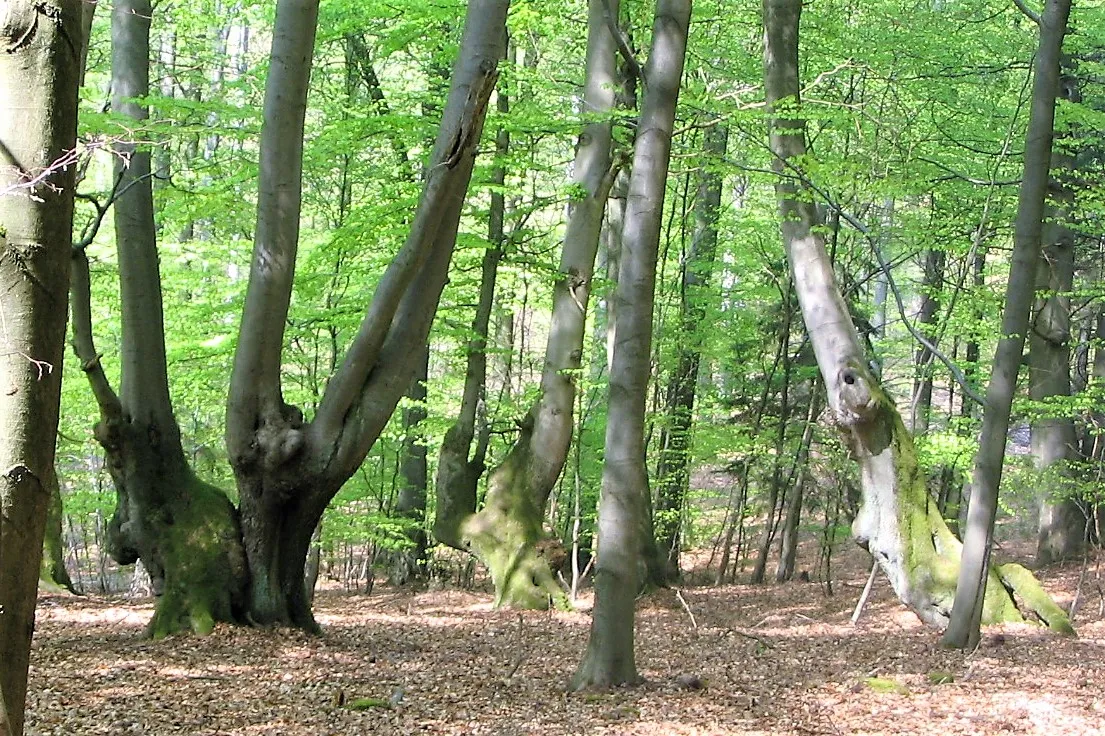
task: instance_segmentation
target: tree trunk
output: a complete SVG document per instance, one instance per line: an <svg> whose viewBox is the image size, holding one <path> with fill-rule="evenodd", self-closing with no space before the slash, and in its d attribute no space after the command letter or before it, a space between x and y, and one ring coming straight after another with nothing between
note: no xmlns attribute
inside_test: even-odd
<svg viewBox="0 0 1105 736"><path fill-rule="evenodd" d="M74 0L11 0L0 7L0 194L0 305L4 316L4 349L0 351L0 374L5 380L0 396L0 672L0 729L4 736L20 736L23 732L29 653L34 626L37 582L54 465L67 311L68 255L72 230L79 63L81 40L81 3Z"/></svg>
<svg viewBox="0 0 1105 736"><path fill-rule="evenodd" d="M810 392L811 398L805 424L791 476L792 486L789 490L785 515L781 531L780 548L780 555L775 575L776 582L784 582L793 578L798 544L798 532L805 486L810 479L809 466L809 454L817 418L821 411L820 397L816 392L820 387L812 384Z"/></svg>
<svg viewBox="0 0 1105 736"><path fill-rule="evenodd" d="M403 418L404 433L401 452L400 472L402 483L395 509L396 516L407 521L411 526L406 533L411 546L405 549L399 550L392 561L390 579L393 585L403 585L413 580L424 578L426 574L426 557L428 542L425 525L428 485L428 469L424 422L427 416L427 392L429 349L428 343L423 349L415 376L407 395L409 403L404 409Z"/></svg>
<svg viewBox="0 0 1105 736"><path fill-rule="evenodd" d="M74 251L72 293L75 347L102 414L94 435L104 448L117 495L116 512L109 526L108 549L114 560L124 565L143 560L159 602L147 632L156 638L185 629L208 633L217 621L237 621L242 613L245 572L236 513L222 491L196 478L187 462L169 395L161 291L154 217L150 150L122 140L115 169L120 195L114 205L116 238L118 247L122 312L121 379L118 397L109 385L93 343L88 262L83 250ZM149 94L149 33L152 9L149 0L121 0L112 7L112 84L114 109L141 124L148 114L139 101Z"/></svg>
<svg viewBox="0 0 1105 736"><path fill-rule="evenodd" d="M923 267L923 280L921 288L921 305L916 321L922 333L930 342L936 340L932 329L939 306L939 297L943 284L945 261L945 252L937 249L930 249L924 252ZM911 406L911 430L914 435L925 434L928 430L932 403L933 383L933 353L923 345L916 349L914 360L914 369L915 373Z"/></svg>
<svg viewBox="0 0 1105 736"><path fill-rule="evenodd" d="M1014 244L1001 331L992 366L991 378L987 391L979 449L975 461L969 510L952 616L942 642L949 647L971 648L978 642L987 588L989 561L1010 413L1034 296L1034 285L1040 256L1045 203L1049 179L1056 95L1059 89L1060 55L1070 9L1070 0L1047 0L1040 22L1040 39L1036 59L1029 125L1026 133L1024 166L1014 230Z"/></svg>
<svg viewBox="0 0 1105 736"><path fill-rule="evenodd" d="M690 478L691 430L701 356L701 337L709 296L707 292L711 279L718 234L717 223L720 207L723 178L715 166L725 157L729 130L717 121L706 130L703 146L704 157L698 177L694 214L695 228L690 249L682 263L680 340L677 366L669 381L667 389L667 423L661 437L655 522L658 551L665 563L667 578L673 580L680 577L679 559L684 506Z"/></svg>
<svg viewBox="0 0 1105 736"><path fill-rule="evenodd" d="M568 603L544 552L559 547L551 541L543 526L545 506L566 462L574 429L573 414L577 374L581 366L587 309L604 208L614 175L611 160L612 124L608 116L613 109L616 82L615 47L604 13L617 17L617 2L591 0L589 5L588 40L583 105L585 114L595 120L586 125L579 138L572 170L576 196L571 202L557 282L554 286L552 317L538 398L525 417L518 439L501 464L490 472L483 510L464 519L459 526L461 546L472 551L489 567L496 589L496 604L524 608L548 608L550 601L563 608Z"/></svg>
<svg viewBox="0 0 1105 736"><path fill-rule="evenodd" d="M446 279L488 102L495 86L497 63L503 53L507 0L471 0L449 95L408 238L382 277L364 320L324 393L313 421L306 423L300 410L283 402L281 383L283 336L289 308L299 230L304 118L318 8L317 0L279 0L276 17L260 147L261 175L253 260L232 375L227 418L227 445L241 500L242 531L250 575L250 613L253 621L317 630L303 584L303 570L311 533L330 500L365 458L414 376Z"/></svg>
<svg viewBox="0 0 1105 736"><path fill-rule="evenodd" d="M644 443L646 398L649 377L656 268L673 131L691 12L690 0L659 0L656 7L652 46L645 71L647 85L639 121L627 206L618 284L613 363L610 372L607 426L598 536L599 551L595 575L595 598L588 648L571 684L571 689L603 688L639 682L634 653L635 600L640 580L640 543L637 538L649 495Z"/></svg>
<svg viewBox="0 0 1105 736"><path fill-rule="evenodd" d="M66 591L73 593L78 593L65 567L65 555L66 549L63 530L63 504L56 472L50 474L47 484L50 496L47 514L42 559L40 570L40 584L47 590L54 592Z"/></svg>
<svg viewBox="0 0 1105 736"><path fill-rule="evenodd" d="M873 555L887 575L898 597L926 622L944 626L948 620L962 546L950 532L928 492L926 478L919 467L913 441L892 401L886 396L871 373L835 277L825 244L817 229L818 220L813 200L797 166L807 155L804 120L799 115L798 35L802 0L764 0L765 88L771 119L771 138L782 234L806 327L825 386L828 402L844 440L861 466L861 506L852 526L855 539ZM1054 629L1071 630L1065 613L1054 604L1027 570L1013 564L992 570L986 588L986 621L1023 620L1009 591L1013 590Z"/></svg>
<svg viewBox="0 0 1105 736"><path fill-rule="evenodd" d="M1070 364L1071 326L1071 301L1075 263L1076 234L1068 225L1074 196L1071 187L1074 170L1074 158L1060 149L1052 152L1050 198L1042 230L1043 248L1038 265L1036 309L1029 334L1029 392L1032 399L1039 402L1031 431L1032 450L1037 471L1041 473L1039 500L1040 504L1036 559L1038 566L1074 556L1082 551L1087 535L1087 515L1077 499L1071 496L1072 462L1078 457L1078 442L1074 424L1067 409L1059 409L1065 416L1047 415L1055 410L1046 403L1050 397L1070 397L1072 392ZM1066 97L1078 91L1073 82L1061 85Z"/></svg>

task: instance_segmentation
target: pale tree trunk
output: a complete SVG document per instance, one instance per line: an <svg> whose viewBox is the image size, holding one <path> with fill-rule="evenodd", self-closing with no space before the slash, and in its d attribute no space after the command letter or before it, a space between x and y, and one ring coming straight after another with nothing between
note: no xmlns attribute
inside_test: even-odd
<svg viewBox="0 0 1105 736"><path fill-rule="evenodd" d="M683 511L690 480L691 432L701 356L701 340L709 299L707 291L711 282L718 235L717 223L720 210L723 178L716 168L727 152L728 129L716 122L706 130L703 146L704 157L698 174L694 213L694 231L690 249L682 262L680 337L677 366L668 383L666 401L667 421L660 439L660 458L657 473L658 483L655 525L658 553L664 562L666 579L674 580L680 577L680 552Z"/></svg>
<svg viewBox="0 0 1105 736"><path fill-rule="evenodd" d="M986 398L979 448L975 461L962 558L951 618L941 642L955 648L972 648L980 638L979 624L986 619L983 600L990 597L987 584L991 546L1010 415L1032 305L1041 243L1050 168L1056 96L1059 90L1060 56L1071 4L1069 0L1047 0L1039 22L1040 38L1036 58L1029 124L1026 132L1024 164L1014 231L1014 244L1000 336L995 353Z"/></svg>
<svg viewBox="0 0 1105 736"><path fill-rule="evenodd" d="M1061 150L1054 150L1051 159L1052 181L1042 234L1043 246L1038 268L1036 309L1029 336L1029 394L1034 401L1045 402L1052 397L1069 397L1072 392L1070 365L1071 323L1071 301L1075 264L1076 233L1068 226L1073 199L1074 158ZM1071 464L1078 456L1078 442L1073 419L1069 416L1046 416L1046 405L1037 408L1045 414L1034 419L1031 432L1032 450L1037 470L1042 472L1039 497L1040 507L1036 559L1038 566L1074 556L1082 551L1088 532L1088 517L1077 499L1070 497ZM1070 78L1061 87L1066 96L1077 96L1077 85Z"/></svg>
<svg viewBox="0 0 1105 736"><path fill-rule="evenodd" d="M645 561L641 559L640 535L648 502L649 486L644 443L646 398L649 378L656 269L673 130L686 51L691 9L690 0L659 0L656 6L652 44L644 74L647 83L638 126L622 240L622 252L616 298L617 306L613 360L610 372L603 477L598 520L598 555L595 567L595 597L588 648L572 680L570 689L603 688L640 682L634 655L635 602Z"/></svg>
<svg viewBox="0 0 1105 736"><path fill-rule="evenodd" d="M897 596L925 622L940 626L947 625L962 546L947 527L927 489L926 478L918 464L913 441L896 408L870 372L854 325L841 295L825 245L816 228L818 221L814 203L797 167L807 155L804 120L799 117L798 35L802 0L764 0L765 88L768 107L776 115L771 122L771 148L775 156L782 236L792 270L802 313L825 386L829 407L848 447L861 466L861 506L852 527L855 539L873 555L887 575ZM991 573L986 590L986 621L1024 620L1007 589L1012 589L1054 629L1071 630L1064 612L1055 605L1027 570L1017 565L1005 565Z"/></svg>
<svg viewBox="0 0 1105 736"><path fill-rule="evenodd" d="M559 546L550 540L543 526L545 506L566 462L574 428L573 417L577 374L581 366L587 311L604 207L615 173L611 161L612 124L608 116L613 109L616 86L615 45L605 18L606 8L616 18L617 2L591 0L589 5L588 38L583 105L585 116L597 118L585 126L577 145L572 180L578 195L571 201L557 282L554 286L552 315L538 399L524 418L519 437L500 465L490 471L484 508L459 523L460 546L472 551L489 567L496 589L496 604L524 608L566 607L567 598L550 567L546 552Z"/></svg>
<svg viewBox="0 0 1105 736"><path fill-rule="evenodd" d="M19 736L23 733L29 654L35 619L36 592L55 451L67 311L68 259L72 231L79 61L81 43L81 3L74 0L12 0L0 6L0 200L0 308L5 316L0 345L0 511L0 714L0 735Z"/></svg>
<svg viewBox="0 0 1105 736"><path fill-rule="evenodd" d="M250 575L249 610L253 621L316 630L302 575L311 534L330 500L358 468L386 424L415 373L447 275L487 105L495 86L497 62L503 54L507 0L471 0L448 98L408 238L383 275L363 322L325 391L313 421L307 423L299 409L284 402L281 389L281 357L298 245L304 120L318 7L317 0L282 0L278 3L260 146L260 185L254 253L232 376L227 419L227 445L241 500L242 531Z"/></svg>
<svg viewBox="0 0 1105 736"><path fill-rule="evenodd" d="M217 621L237 621L242 612L245 574L236 512L222 491L198 479L187 462L169 394L160 278L155 228L150 150L129 140L117 142L115 226L119 258L122 323L120 390L117 396L108 382L93 343L88 262L83 249L74 251L72 293L75 347L102 414L94 434L104 449L117 494L116 512L109 526L108 551L120 565L142 560L159 601L147 632L155 638L186 629L206 634ZM149 0L120 0L112 6L112 83L115 111L134 120L139 130L148 113L136 100L149 94L149 33L152 9Z"/></svg>

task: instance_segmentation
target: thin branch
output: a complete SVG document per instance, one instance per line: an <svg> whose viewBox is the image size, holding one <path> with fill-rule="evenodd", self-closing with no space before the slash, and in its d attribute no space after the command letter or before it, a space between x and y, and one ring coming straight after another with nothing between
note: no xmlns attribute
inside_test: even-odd
<svg viewBox="0 0 1105 736"><path fill-rule="evenodd" d="M620 27L613 13L608 0L602 0L604 9L604 17L608 28L617 46L619 52L631 69L636 78L647 88L648 81L641 65L631 47L628 39Z"/></svg>
<svg viewBox="0 0 1105 736"><path fill-rule="evenodd" d="M1014 0L1015 6L1028 18L1038 26L1041 24L1042 20L1040 14L1030 8L1024 0Z"/></svg>

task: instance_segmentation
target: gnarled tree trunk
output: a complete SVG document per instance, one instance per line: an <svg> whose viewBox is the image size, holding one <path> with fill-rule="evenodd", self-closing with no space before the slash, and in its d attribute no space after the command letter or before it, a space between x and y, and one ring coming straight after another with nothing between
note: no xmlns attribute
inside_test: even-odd
<svg viewBox="0 0 1105 736"><path fill-rule="evenodd" d="M83 249L74 250L72 296L74 344L102 414L94 434L104 449L117 494L116 510L108 531L109 554L122 565L141 559L149 572L158 603L147 633L157 638L183 629L206 633L219 621L238 621L243 611L245 571L236 512L224 493L196 477L188 464L169 395L160 279L154 216L150 150L130 140L117 143L115 225L119 259L122 313L121 376L118 396L109 385L93 343L88 262ZM114 109L141 124L148 115L138 100L149 94L149 34L152 11L150 0L119 0L112 8L112 81Z"/></svg>
<svg viewBox="0 0 1105 736"><path fill-rule="evenodd" d="M814 203L798 167L807 154L804 121L799 115L798 37L802 0L764 0L765 90L772 118L770 143L778 179L776 185L782 234L805 324L826 389L828 404L845 441L860 465L862 502L852 528L855 540L870 551L887 575L897 596L925 622L947 626L963 547L947 527L927 489L926 479L919 466L913 440L896 408L872 374L836 280L822 236ZM1008 565L990 571L986 586L985 621L1022 621L1011 590L1054 629L1070 631L1069 621L1024 567Z"/></svg>
<svg viewBox="0 0 1105 736"><path fill-rule="evenodd" d="M249 611L253 621L317 630L303 582L304 564L313 531L329 501L358 468L389 419L414 374L445 282L489 98L494 90L498 60L502 57L508 0L471 0L452 83L409 236L381 279L366 316L324 394L313 421L305 422L301 410L284 402L281 387L281 359L298 243L304 119L318 7L318 0L281 0L278 4L266 93L260 156L261 176L253 262L231 380L227 422L227 447L239 490L243 539L250 573Z"/></svg>
<svg viewBox="0 0 1105 736"><path fill-rule="evenodd" d="M81 14L81 3L76 0L10 0L0 6L0 309L4 315L0 360L3 387L0 391L0 735L20 736L23 732L29 653L35 622L35 601L58 425L68 286L68 256L72 232Z"/></svg>

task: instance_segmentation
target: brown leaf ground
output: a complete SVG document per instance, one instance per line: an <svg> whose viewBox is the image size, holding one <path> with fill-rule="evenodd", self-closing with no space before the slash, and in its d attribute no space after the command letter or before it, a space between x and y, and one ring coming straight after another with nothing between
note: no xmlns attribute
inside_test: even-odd
<svg viewBox="0 0 1105 736"><path fill-rule="evenodd" d="M524 613L492 610L487 593L436 591L414 593L379 587L371 597L322 592L316 607L326 635L314 638L292 632L221 627L207 638L179 637L153 643L140 637L152 605L97 598L43 596L35 641L28 726L29 735L166 734L237 736L392 734L613 734L698 736L732 734L1105 734L1105 632L1102 559L1044 570L1044 586L1069 605L1081 583L1079 639L1060 639L1027 625L988 631L981 648L969 654L940 649L937 635L898 605L881 579L858 627L848 621L866 575L865 554L849 551L832 598L816 583L683 589L682 594L695 621L672 590L643 598L638 609L637 661L647 685L609 693L565 694L564 686L587 644L589 600L573 613ZM381 706L355 711L348 703L371 697Z"/></svg>

